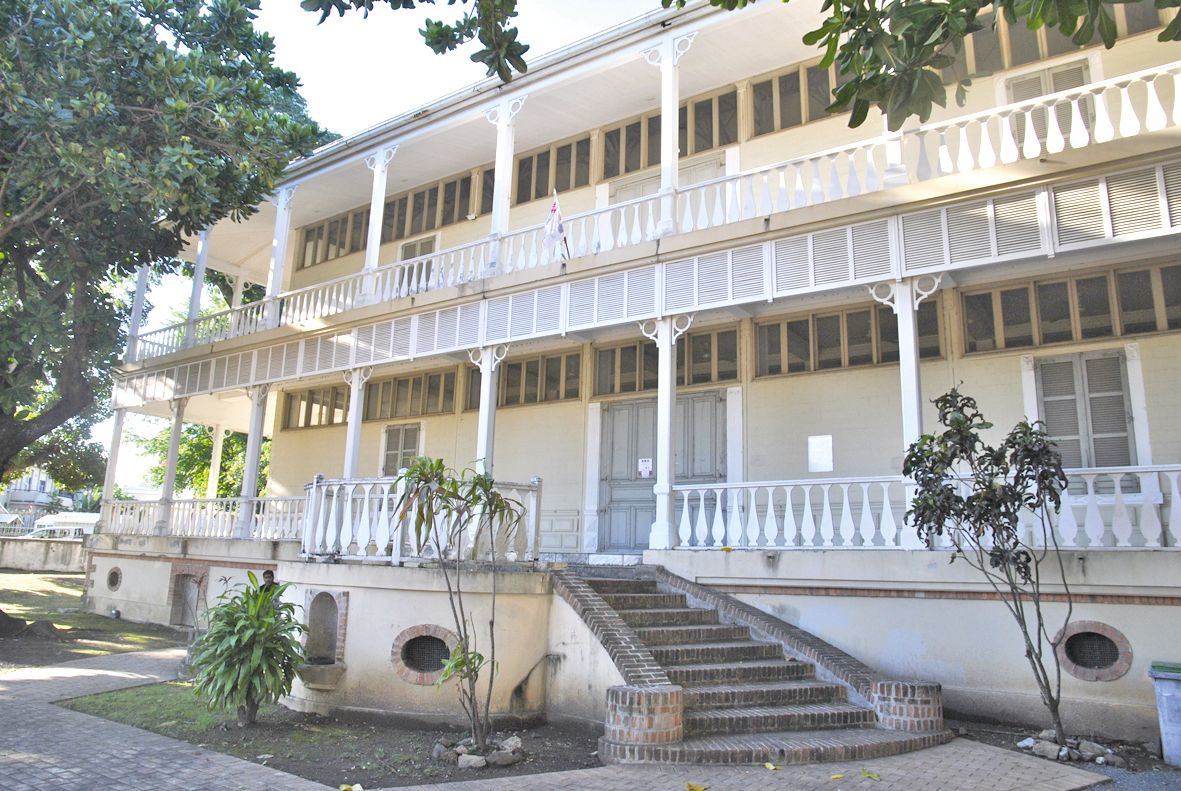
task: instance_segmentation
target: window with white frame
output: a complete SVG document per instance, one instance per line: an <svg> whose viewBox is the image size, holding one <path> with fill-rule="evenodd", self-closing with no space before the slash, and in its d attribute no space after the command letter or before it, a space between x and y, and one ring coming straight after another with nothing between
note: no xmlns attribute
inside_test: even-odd
<svg viewBox="0 0 1181 791"><path fill-rule="evenodd" d="M319 387L293 392L284 393L284 406L283 429L291 429L339 425L346 422L348 409L349 391L347 386L337 385Z"/></svg>
<svg viewBox="0 0 1181 791"><path fill-rule="evenodd" d="M1125 361L1121 352L1111 351L1079 354L1038 360L1037 372L1039 408L1049 436L1057 445L1064 468L1129 466L1135 463L1135 448L1129 404Z"/></svg>
<svg viewBox="0 0 1181 791"><path fill-rule="evenodd" d="M559 193L588 185L591 179L590 174L591 141L589 135L577 140L553 145L518 158L514 203L519 204L551 195L555 191Z"/></svg>
<svg viewBox="0 0 1181 791"><path fill-rule="evenodd" d="M797 64L779 73L753 80L751 86L753 134L757 136L793 127L828 116L827 107L834 101L833 90L848 81L849 76L840 74L836 66L822 67L816 63L808 64Z"/></svg>
<svg viewBox="0 0 1181 791"><path fill-rule="evenodd" d="M436 236L429 236L405 243L401 246L399 260L406 261L421 256L426 255L435 251Z"/></svg>
<svg viewBox="0 0 1181 791"><path fill-rule="evenodd" d="M736 380L738 376L738 341L736 329L727 328L686 334L676 344L676 381L678 386L709 384ZM634 393L653 390L658 388L658 349L653 341L638 341L595 350L594 396Z"/></svg>
<svg viewBox="0 0 1181 791"><path fill-rule="evenodd" d="M369 382L366 386L364 421L449 413L454 411L456 371L452 369L443 371L406 376Z"/></svg>
<svg viewBox="0 0 1181 791"><path fill-rule="evenodd" d="M562 354L546 355L501 363L497 370L497 384L498 406L509 406L566 400L580 399L581 363L581 351ZM465 396L465 410L479 409L481 374L479 368L469 367L467 374L467 388Z"/></svg>
<svg viewBox="0 0 1181 791"><path fill-rule="evenodd" d="M386 477L396 476L402 469L408 468L419 454L421 428L418 422L386 426L384 430L383 445L382 469L381 476Z"/></svg>

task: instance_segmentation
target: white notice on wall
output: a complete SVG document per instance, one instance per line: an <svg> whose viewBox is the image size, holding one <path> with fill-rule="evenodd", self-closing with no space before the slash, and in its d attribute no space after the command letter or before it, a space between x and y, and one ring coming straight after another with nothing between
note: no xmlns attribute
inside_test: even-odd
<svg viewBox="0 0 1181 791"><path fill-rule="evenodd" d="M807 438L808 471L813 473L833 471L832 435L814 435Z"/></svg>
<svg viewBox="0 0 1181 791"><path fill-rule="evenodd" d="M653 477L654 466L652 458L639 458L637 470L639 478L645 479Z"/></svg>

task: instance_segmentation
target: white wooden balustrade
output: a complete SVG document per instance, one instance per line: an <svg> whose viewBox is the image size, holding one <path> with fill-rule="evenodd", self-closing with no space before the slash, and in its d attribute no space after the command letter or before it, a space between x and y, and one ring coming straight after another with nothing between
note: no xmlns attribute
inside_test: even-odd
<svg viewBox="0 0 1181 791"><path fill-rule="evenodd" d="M677 549L743 549L784 550L820 548L846 549L915 548L923 546L904 520L910 482L898 476L832 478L701 485L674 485L676 507L674 533ZM1181 464L1131 467L1074 469L1067 472L1070 483L1059 512L1050 516L1053 535L1064 548L1177 548L1181 540L1181 509L1172 506L1181 502ZM1023 540L1034 546L1042 544L1041 532L1028 512L1023 520Z"/></svg>
<svg viewBox="0 0 1181 791"><path fill-rule="evenodd" d="M164 504L158 501L113 501L105 503L102 532L130 535L162 535L197 538L241 538L259 540L299 540L301 533L305 497L228 498L177 499L170 502L167 525L160 525L166 511ZM250 510L251 518L244 525L239 521L243 506Z"/></svg>
<svg viewBox="0 0 1181 791"><path fill-rule="evenodd" d="M308 485L303 530L303 554L308 557L336 557L344 559L377 561L398 565L407 560L437 559L434 536L416 535L412 521L397 510L403 490L396 478L370 478L343 480L319 480ZM540 513L541 479L535 478L528 484L497 482L497 489L506 497L521 503L524 508L524 518L519 524L496 529L491 547L485 534L476 547L476 530L464 531L453 544L450 531L440 527L439 539L445 557L454 557L458 551L466 558L516 561L537 559L540 548Z"/></svg>
<svg viewBox="0 0 1181 791"><path fill-rule="evenodd" d="M1181 126L1181 61L1063 91L807 155L751 171L679 188L676 193L674 227L684 234L957 173L966 173ZM640 244L654 239L661 219L661 197L648 196L566 217L564 246L546 240L544 223L510 232L499 239L489 238L330 280L196 320L191 333L185 322L141 334L136 345L136 361L161 356L191 345L215 342L279 326L288 326L500 273L534 269L559 263L566 254L576 258Z"/></svg>

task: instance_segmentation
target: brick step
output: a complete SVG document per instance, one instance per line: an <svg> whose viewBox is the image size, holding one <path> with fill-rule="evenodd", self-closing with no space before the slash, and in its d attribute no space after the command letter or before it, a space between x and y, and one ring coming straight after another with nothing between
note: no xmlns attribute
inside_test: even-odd
<svg viewBox="0 0 1181 791"><path fill-rule="evenodd" d="M678 608L674 609L624 610L618 612L619 617L627 624L633 627L680 626L695 625L717 624L719 619L717 611L695 608Z"/></svg>
<svg viewBox="0 0 1181 791"><path fill-rule="evenodd" d="M654 646L649 649L653 657L665 668L681 665L749 661L747 660L783 659L784 655L780 645L747 640L740 641Z"/></svg>
<svg viewBox="0 0 1181 791"><path fill-rule="evenodd" d="M617 611L639 609L682 609L687 607L686 597L682 594L664 593L656 592L654 593L604 593L600 595L604 602Z"/></svg>
<svg viewBox="0 0 1181 791"><path fill-rule="evenodd" d="M639 639L650 647L687 643L705 643L749 639L750 635L748 627L723 624L705 624L685 626L666 626L639 628L634 630Z"/></svg>
<svg viewBox="0 0 1181 791"><path fill-rule="evenodd" d="M818 703L847 703L847 691L843 685L818 681L797 681L799 682L724 684L684 688L682 693L685 712L717 708L740 707L778 706Z"/></svg>
<svg viewBox="0 0 1181 791"><path fill-rule="evenodd" d="M816 671L813 664L780 660L692 664L667 667L666 672L671 682L683 686L700 686L712 684L727 684L738 682L778 681L812 679Z"/></svg>
<svg viewBox="0 0 1181 791"><path fill-rule="evenodd" d="M858 761L889 756L942 744L954 738L949 731L918 734L874 728L852 728L734 735L717 735L690 737L681 742L663 745L618 745L601 738L599 742L599 756L605 763L760 764L771 762L778 766L818 762Z"/></svg>
<svg viewBox="0 0 1181 791"><path fill-rule="evenodd" d="M583 579L592 589L601 594L606 593L658 593L655 580L644 579L597 578L585 577Z"/></svg>
<svg viewBox="0 0 1181 791"><path fill-rule="evenodd" d="M876 722L875 714L871 709L847 703L811 703L798 705L706 709L684 713L684 732L687 737L694 735L754 733L782 731L873 727Z"/></svg>

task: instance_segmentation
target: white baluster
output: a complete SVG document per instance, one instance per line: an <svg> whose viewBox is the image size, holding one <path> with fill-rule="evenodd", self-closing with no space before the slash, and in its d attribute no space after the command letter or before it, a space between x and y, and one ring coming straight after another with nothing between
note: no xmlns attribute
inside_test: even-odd
<svg viewBox="0 0 1181 791"><path fill-rule="evenodd" d="M918 161L916 167L916 179L920 181L930 180L932 174L931 165L928 156L926 142L926 131L920 131L916 136L916 140L918 147Z"/></svg>
<svg viewBox="0 0 1181 791"><path fill-rule="evenodd" d="M778 170L773 173L763 173L761 176L761 188L759 206L759 215L766 217L774 212L772 179L777 178Z"/></svg>
<svg viewBox="0 0 1181 791"><path fill-rule="evenodd" d="M1144 547L1162 547L1162 525L1155 498L1151 493L1159 492L1158 477L1156 472L1139 475L1141 498L1141 504L1138 522L1140 531L1144 539Z"/></svg>
<svg viewBox="0 0 1181 791"><path fill-rule="evenodd" d="M830 499L831 495L830 490L830 484L821 484L823 503L821 521L819 528L822 541L822 546L827 547L833 546L834 530L834 526Z"/></svg>
<svg viewBox="0 0 1181 791"><path fill-rule="evenodd" d="M875 160L876 146L872 145L865 150L866 164L866 192L875 192L881 187L881 183L878 174L876 161Z"/></svg>
<svg viewBox="0 0 1181 791"><path fill-rule="evenodd" d="M1181 472L1175 471L1166 471L1170 483L1169 506L1169 534L1163 543L1175 548L1181 541L1181 490L1179 490L1179 478L1181 478Z"/></svg>
<svg viewBox="0 0 1181 791"><path fill-rule="evenodd" d="M841 545L845 548L853 547L853 539L855 532L849 496L849 483L841 483L842 500L841 514L839 524L839 532L841 539Z"/></svg>
<svg viewBox="0 0 1181 791"><path fill-rule="evenodd" d="M744 547L744 534L740 508L740 500L741 490L719 490L719 496L725 495L727 507L727 542L730 547Z"/></svg>
<svg viewBox="0 0 1181 791"><path fill-rule="evenodd" d="M940 129L938 133L937 159L938 165L938 171L940 175L950 175L953 171L952 161L949 148L947 143L945 130Z"/></svg>
<svg viewBox="0 0 1181 791"><path fill-rule="evenodd" d="M741 209L741 218L745 220L750 219L756 216L756 202L754 190L754 180L755 176L751 175L743 179L742 182L745 187L743 194Z"/></svg>
<svg viewBox="0 0 1181 791"><path fill-rule="evenodd" d="M795 193L794 204L796 208L804 206L808 203L807 197L808 191L805 187L804 179L803 175L804 171L802 163L797 161L793 166L795 171Z"/></svg>
<svg viewBox="0 0 1181 791"><path fill-rule="evenodd" d="M985 169L993 167L997 160L995 151L990 136L988 120L983 120L979 122L980 133L978 161L980 168Z"/></svg>
<svg viewBox="0 0 1181 791"><path fill-rule="evenodd" d="M690 490L687 489L680 492L681 511L678 523L678 530L679 546L683 548L690 546L692 534L691 526L689 516L689 506Z"/></svg>
<svg viewBox="0 0 1181 791"><path fill-rule="evenodd" d="M1117 547L1124 547L1131 546L1131 539L1133 528L1122 490L1123 473L1116 473L1109 476L1113 479L1114 487L1114 496L1112 520L1112 532Z"/></svg>
<svg viewBox="0 0 1181 791"><path fill-rule="evenodd" d="M1019 157L1019 152L1016 143L1012 122L1012 114L1010 113L1002 116L1000 120L1001 126L1001 142L1000 159L1003 164L1010 164L1016 161Z"/></svg>
<svg viewBox="0 0 1181 791"><path fill-rule="evenodd" d="M787 211L790 207L789 194L787 184L787 167L786 165L776 170L777 178L777 189L775 201L775 207L776 211Z"/></svg>
<svg viewBox="0 0 1181 791"><path fill-rule="evenodd" d="M858 172L856 151L849 153L847 158L848 176L846 194L850 197L854 197L861 194L861 190Z"/></svg>
<svg viewBox="0 0 1181 791"><path fill-rule="evenodd" d="M813 547L816 534L816 527L810 500L812 485L806 484L801 487L804 494L801 530L801 535L802 545L806 547Z"/></svg>
<svg viewBox="0 0 1181 791"><path fill-rule="evenodd" d="M647 217L645 225L644 236L645 239L654 239L656 235L655 212L656 206L652 201L644 203L642 208L646 209L646 213ZM675 208L674 210L674 218L675 216Z"/></svg>
<svg viewBox="0 0 1181 791"><path fill-rule="evenodd" d="M705 188L698 188L695 192L698 204L697 220L695 230L702 230L710 227L709 215L707 205L707 194Z"/></svg>
<svg viewBox="0 0 1181 791"><path fill-rule="evenodd" d="M1132 137L1139 134L1141 127L1131 100L1129 86L1124 84L1120 92L1121 98L1120 121L1120 133L1122 137Z"/></svg>
<svg viewBox="0 0 1181 791"><path fill-rule="evenodd" d="M1094 96L1096 122L1094 134L1094 140L1098 143L1107 142L1115 138L1115 132L1107 105L1105 92L1101 88Z"/></svg>
<svg viewBox="0 0 1181 791"><path fill-rule="evenodd" d="M836 154L829 157L830 168L828 198L830 200L835 200L839 199L843 196L842 185L836 160Z"/></svg>
<svg viewBox="0 0 1181 791"><path fill-rule="evenodd" d="M767 508L763 526L763 530L765 538L766 546L773 547L778 545L779 531L779 527L775 512L775 506L774 497L775 487L767 487L765 490L767 494ZM788 505L790 509L790 501Z"/></svg>
<svg viewBox="0 0 1181 791"><path fill-rule="evenodd" d="M861 482L862 501L858 532L860 536L862 547L874 546L875 527L870 498L870 483Z"/></svg>
<svg viewBox="0 0 1181 791"><path fill-rule="evenodd" d="M1046 148L1047 153L1058 153L1064 150L1066 145L1063 135L1059 126L1057 109L1059 105L1054 105L1046 108L1047 121Z"/></svg>
<svg viewBox="0 0 1181 791"><path fill-rule="evenodd" d="M1073 512L1068 493L1063 493L1062 502L1058 512L1058 519L1057 530L1060 543L1062 547L1073 547L1078 546L1078 525Z"/></svg>
<svg viewBox="0 0 1181 791"><path fill-rule="evenodd" d="M687 192L678 196L683 204L683 215L681 220L680 229L682 233L687 233L693 231L692 192Z"/></svg>
<svg viewBox="0 0 1181 791"><path fill-rule="evenodd" d="M722 225L726 222L726 214L723 196L725 189L725 183L714 184L714 206L711 221L712 225L709 227L718 227Z"/></svg>
<svg viewBox="0 0 1181 791"><path fill-rule="evenodd" d="M970 142L967 129L967 123L959 127L959 148L957 160L957 167L960 173L964 173L969 172L975 169L975 162L972 155Z"/></svg>
<svg viewBox="0 0 1181 791"><path fill-rule="evenodd" d="M1084 519L1084 530L1089 540L1089 547L1095 547L1102 546L1106 528L1098 504L1095 489L1095 474L1084 474L1083 476L1087 487L1086 504Z"/></svg>
<svg viewBox="0 0 1181 791"><path fill-rule="evenodd" d="M367 555L373 532L371 521L372 517L371 510L372 488L373 484L366 484L361 487L364 498L361 505L361 512L357 534L358 554L362 556Z"/></svg>
<svg viewBox="0 0 1181 791"><path fill-rule="evenodd" d="M613 217L617 210L613 208L605 213L602 218L605 226L605 232L600 241L601 245L600 249L603 251L609 251L615 247L615 238L613 229L614 221Z"/></svg>
<svg viewBox="0 0 1181 791"><path fill-rule="evenodd" d="M1181 71L1173 73L1174 91L1173 89L1174 103L1172 117L1173 125L1181 125Z"/></svg>
<svg viewBox="0 0 1181 791"><path fill-rule="evenodd" d="M809 159L811 175L811 183L812 191L810 197L811 204L819 204L824 202L825 198L823 183L823 176L821 170L821 163L819 159Z"/></svg>
<svg viewBox="0 0 1181 791"><path fill-rule="evenodd" d="M740 201L740 185L739 181L725 181L726 209L726 223L732 223L741 220Z"/></svg>
<svg viewBox="0 0 1181 791"><path fill-rule="evenodd" d="M712 530L713 546L718 547L726 545L726 532L724 520L722 514L723 491L719 490L714 490L715 497L713 521L712 522Z"/></svg>
<svg viewBox="0 0 1181 791"><path fill-rule="evenodd" d="M697 494L698 504L697 515L695 521L695 530L696 546L701 547L709 546L709 528L706 515L705 490L698 490Z"/></svg>
<svg viewBox="0 0 1181 791"><path fill-rule="evenodd" d="M632 222L630 240L631 245L639 244L643 239L639 217L641 208L639 204L634 204L632 208Z"/></svg>
<svg viewBox="0 0 1181 791"><path fill-rule="evenodd" d="M1037 159L1041 153L1041 143L1038 137L1034 121L1033 107L1024 111L1024 140L1022 146L1022 154L1025 159Z"/></svg>
<svg viewBox="0 0 1181 791"><path fill-rule="evenodd" d="M739 500L748 499L746 519L746 546L753 548L759 546L760 532L760 522L758 517L757 488L752 486L749 490L738 490Z"/></svg>
<svg viewBox="0 0 1181 791"><path fill-rule="evenodd" d="M901 542L894 516L890 493L891 482L879 482L882 492L882 510L879 523L883 541L883 546L888 547L900 546Z"/></svg>

